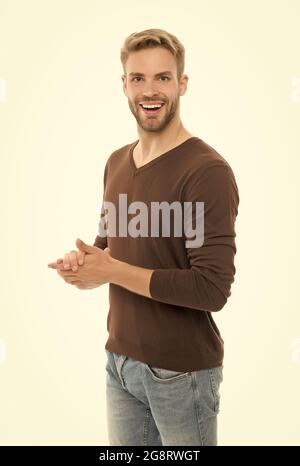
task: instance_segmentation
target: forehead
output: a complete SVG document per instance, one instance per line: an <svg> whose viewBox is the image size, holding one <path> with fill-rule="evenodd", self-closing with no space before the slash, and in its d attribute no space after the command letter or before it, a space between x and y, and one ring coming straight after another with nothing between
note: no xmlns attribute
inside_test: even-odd
<svg viewBox="0 0 300 466"><path fill-rule="evenodd" d="M127 73L141 73L147 75L154 75L163 71L168 71L175 75L176 73L176 62L175 58L170 51L164 48L160 47L144 49L130 53L128 57L126 65L126 69Z"/></svg>

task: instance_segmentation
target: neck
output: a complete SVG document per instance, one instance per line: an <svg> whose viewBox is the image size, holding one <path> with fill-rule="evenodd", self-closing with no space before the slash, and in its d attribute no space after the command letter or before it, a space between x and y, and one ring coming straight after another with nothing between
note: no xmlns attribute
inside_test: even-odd
<svg viewBox="0 0 300 466"><path fill-rule="evenodd" d="M147 159L147 160L176 146L190 137L193 137L193 135L185 129L180 119L176 121L175 118L163 131L159 132L151 132L143 130L142 128L138 126L138 131L139 141L136 147L136 151L140 154L140 161Z"/></svg>

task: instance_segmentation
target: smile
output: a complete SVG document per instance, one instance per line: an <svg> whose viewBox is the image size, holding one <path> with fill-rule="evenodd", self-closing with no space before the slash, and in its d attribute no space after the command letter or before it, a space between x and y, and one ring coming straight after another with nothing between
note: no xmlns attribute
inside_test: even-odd
<svg viewBox="0 0 300 466"><path fill-rule="evenodd" d="M145 114L150 115L155 115L159 113L164 105L165 104L158 104L161 106L155 105L149 105L150 108L146 108L141 104L139 104L142 109L143 110ZM145 104L144 105L148 107L147 104Z"/></svg>

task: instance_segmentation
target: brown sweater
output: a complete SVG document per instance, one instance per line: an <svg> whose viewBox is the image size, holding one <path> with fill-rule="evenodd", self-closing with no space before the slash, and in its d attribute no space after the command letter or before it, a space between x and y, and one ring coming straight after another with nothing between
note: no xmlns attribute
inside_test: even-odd
<svg viewBox="0 0 300 466"><path fill-rule="evenodd" d="M133 157L133 150L138 140L113 152L107 160L104 173L104 190L103 201L111 201L116 208L117 218L120 207L119 193L127 194L127 206L134 201L142 201L151 212L151 203L165 201L170 204L175 201L192 203L193 229L196 221L195 202L204 202L204 240L201 246L186 247L187 236L183 225L181 237L174 233L174 216L170 215L170 233L163 236L161 226L157 237L151 235L151 223L149 218L148 235L134 237L129 234L121 236L117 222L116 234L103 237L103 232L99 231L93 244L103 249L109 245L112 257L136 266L154 269L150 283L150 299L114 284L109 284L109 309L107 321L108 339L105 346L107 350L133 358L147 364L176 371L190 371L215 367L223 363L224 351L224 342L211 314L222 309L231 293L230 289L235 275L234 257L236 252L235 237L235 221L238 213L239 195L233 171L227 161L209 145L197 137L194 136L137 169ZM132 217L128 214L128 224ZM135 216L140 212L136 209Z"/></svg>

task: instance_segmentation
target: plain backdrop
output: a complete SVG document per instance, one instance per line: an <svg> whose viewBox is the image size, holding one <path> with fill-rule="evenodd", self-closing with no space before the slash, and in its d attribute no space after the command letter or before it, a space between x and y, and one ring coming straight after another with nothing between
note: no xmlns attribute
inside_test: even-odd
<svg viewBox="0 0 300 466"><path fill-rule="evenodd" d="M120 48L128 34L148 28L162 28L176 35L186 48L186 72L189 76L188 91L181 99L181 117L185 127L217 150L230 164L235 174L240 196L239 214L236 223L236 276L228 303L214 317L225 342L224 379L221 389L221 407L219 417L219 445L300 445L300 420L299 213L300 31L299 26L300 2L296 0L203 0L169 1L31 0L0 0L0 178L1 236L0 369L0 443L8 445L107 445L105 390L105 343L107 338L108 284L94 290L80 290L65 283L47 264L74 248L77 237L92 245L96 235L103 189L103 171L107 159L114 150L137 139L136 123L122 90Z"/></svg>

